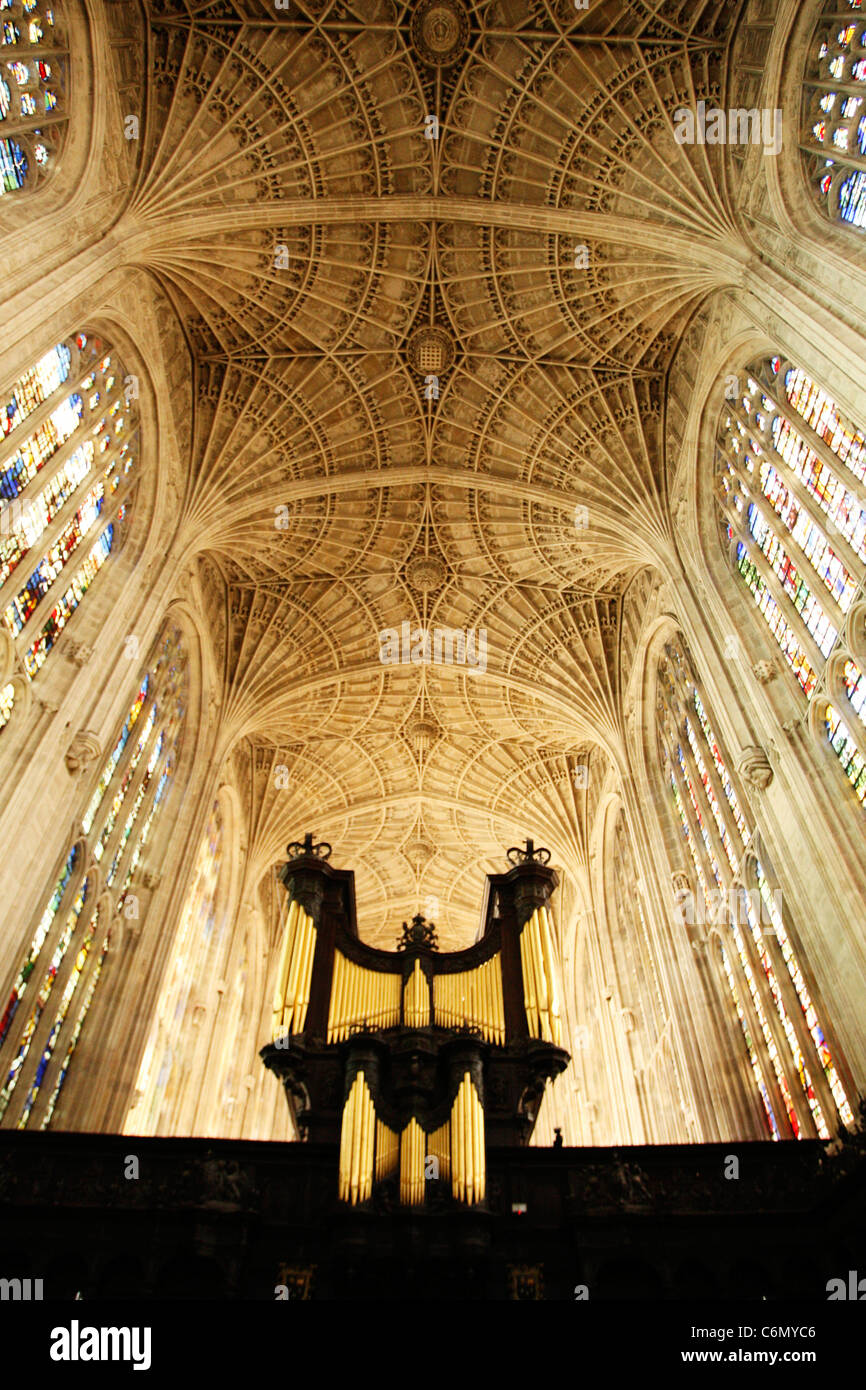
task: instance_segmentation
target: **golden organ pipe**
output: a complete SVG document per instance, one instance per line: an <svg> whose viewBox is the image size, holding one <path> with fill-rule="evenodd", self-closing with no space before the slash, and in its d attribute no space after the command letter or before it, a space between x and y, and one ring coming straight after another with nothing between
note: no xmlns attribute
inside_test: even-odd
<svg viewBox="0 0 866 1390"><path fill-rule="evenodd" d="M400 1197L401 1204L408 1204L408 1180L407 1176L408 1154L408 1126L406 1126L401 1134L400 1153L400 1179L399 1183Z"/></svg>
<svg viewBox="0 0 866 1390"><path fill-rule="evenodd" d="M372 1179L374 1135L374 1107L369 1091L365 1088L363 1096L363 1124L361 1150L360 1195L362 1202L368 1198L372 1189Z"/></svg>
<svg viewBox="0 0 866 1390"><path fill-rule="evenodd" d="M350 984L348 1006L346 1018L347 1030L350 1028L354 1021L357 1007L358 985L358 974L357 967L354 962L350 962Z"/></svg>
<svg viewBox="0 0 866 1390"><path fill-rule="evenodd" d="M357 1170L358 1192L358 1201L364 1201L364 1175L366 1167L366 1148L369 1130L369 1095L364 1085L359 1098L359 1106L358 1123L360 1135L360 1140L358 1148L358 1165Z"/></svg>
<svg viewBox="0 0 866 1390"><path fill-rule="evenodd" d="M351 1185L352 1155L354 1139L354 1130L353 1125L355 1104L357 1093L357 1076L345 1102L343 1116L343 1133L341 1143L341 1164L342 1188L343 1200L351 1200Z"/></svg>
<svg viewBox="0 0 866 1390"><path fill-rule="evenodd" d="M478 1168L477 1138L476 1134L474 1100L474 1089L467 1073L467 1126L469 1133L469 1149L471 1157L470 1169L471 1177L471 1183L468 1194L469 1203L474 1203L476 1199L476 1188Z"/></svg>
<svg viewBox="0 0 866 1390"><path fill-rule="evenodd" d="M284 1012L286 1004L286 994L295 922L298 906L297 901L293 899L289 906L275 988L274 1005L274 1027L275 1031L282 1026Z"/></svg>
<svg viewBox="0 0 866 1390"><path fill-rule="evenodd" d="M463 1076L463 1164L466 1171L466 1201L470 1203L473 1198L473 1118L468 1107L468 1085L466 1076Z"/></svg>
<svg viewBox="0 0 866 1390"><path fill-rule="evenodd" d="M356 1079L353 1098L352 1121L352 1141L350 1186L352 1203L356 1204L358 1197L357 1185L360 1162L360 1142L361 1136L359 1120L359 1112L360 1090L359 1079L363 1073L358 1073Z"/></svg>
<svg viewBox="0 0 866 1390"><path fill-rule="evenodd" d="M458 1175L459 1171L457 1097L452 1105L450 1120L451 1168L452 1194L456 1200L458 1196Z"/></svg>
<svg viewBox="0 0 866 1390"><path fill-rule="evenodd" d="M493 1042L497 1041L493 989L493 960L485 962L484 983L484 1000L485 1016L487 1023L486 1037Z"/></svg>
<svg viewBox="0 0 866 1390"><path fill-rule="evenodd" d="M350 963L347 958L343 958L341 969L342 980L341 985L339 1020L337 1039L341 1040L345 1037L350 985Z"/></svg>
<svg viewBox="0 0 866 1390"><path fill-rule="evenodd" d="M472 1122L470 1088L468 1077L464 1074L463 1091L464 1123L464 1143L466 1178L466 1200L471 1203L473 1196L473 1179L474 1171Z"/></svg>
<svg viewBox="0 0 866 1390"><path fill-rule="evenodd" d="M316 940L316 931L312 919L308 918L307 947L304 963L303 975L301 985L301 1012L298 1027L298 1032L303 1029L310 997Z"/></svg>
<svg viewBox="0 0 866 1390"><path fill-rule="evenodd" d="M468 1075L464 1076L465 1093L467 1140L467 1170L468 1174L467 1191L467 1203L472 1204L476 1198L474 1193L476 1164L474 1125L474 1118L472 1104L472 1087L468 1080Z"/></svg>
<svg viewBox="0 0 866 1390"><path fill-rule="evenodd" d="M531 918L527 931L527 948L533 976L535 1000L536 1032L538 1036L543 1036L543 1014L544 996L540 976L534 931L534 923Z"/></svg>
<svg viewBox="0 0 866 1390"><path fill-rule="evenodd" d="M536 937L537 925L536 909L527 925L528 945L531 955L536 994L536 1004L538 1015L538 1036L546 1037L547 1027L546 990L540 960L540 951Z"/></svg>
<svg viewBox="0 0 866 1390"><path fill-rule="evenodd" d="M334 1034L339 976L339 953L335 952L332 968L328 1008L327 1031L327 1040L329 1044L334 1041Z"/></svg>
<svg viewBox="0 0 866 1390"><path fill-rule="evenodd" d="M289 917L283 945L283 953L281 958L279 976L275 989L274 1008L274 1023L275 1029L282 1030L284 1023L287 1004L289 973L291 961L291 951L293 932L289 929L292 919L292 908L296 905L292 903L289 910Z"/></svg>
<svg viewBox="0 0 866 1390"><path fill-rule="evenodd" d="M474 1129L472 1103L472 1086L467 1073L464 1078L465 1090L465 1117L467 1136L466 1142L468 1179L467 1186L467 1202L472 1203L475 1199L474 1191L475 1179L475 1154Z"/></svg>
<svg viewBox="0 0 866 1390"><path fill-rule="evenodd" d="M418 1204L418 1174L420 1150L419 1140L421 1136L420 1128L414 1118L409 1127L410 1141L410 1167L409 1171L410 1181L410 1201L414 1204Z"/></svg>
<svg viewBox="0 0 866 1390"><path fill-rule="evenodd" d="M339 1167L340 1191L340 1200L347 1200L351 1147L351 1134L349 1122L349 1116L351 1105L351 1092L344 1103L342 1116L340 1150Z"/></svg>
<svg viewBox="0 0 866 1390"><path fill-rule="evenodd" d="M302 1025L300 1021L303 1003L304 981L311 937L312 921L300 907L298 917L298 927L293 954L292 980L290 987L289 1015L292 1021L290 1030L296 1033L301 1031Z"/></svg>
<svg viewBox="0 0 866 1390"><path fill-rule="evenodd" d="M561 1024L559 1002L552 941L552 924L549 908L545 905L541 911L542 942L545 956L545 963L548 974L550 1001L551 1039L558 1047L561 1043Z"/></svg>
<svg viewBox="0 0 866 1390"><path fill-rule="evenodd" d="M342 1039L345 1008L345 1000L347 984L347 960L340 954L339 960L340 972L339 977L338 1000L335 1019L335 1036L338 1041Z"/></svg>
<svg viewBox="0 0 866 1390"><path fill-rule="evenodd" d="M354 1000L357 978L357 973L355 963L350 961L348 964L348 993L347 1006L345 1020L346 1026L350 1025L353 1017Z"/></svg>
<svg viewBox="0 0 866 1390"><path fill-rule="evenodd" d="M528 939L525 927L520 936L520 948L524 990L524 1003L529 1031L532 1036L537 1036L537 1018L535 1008L535 993L534 974L528 949Z"/></svg>
<svg viewBox="0 0 866 1390"><path fill-rule="evenodd" d="M533 915L533 927L536 957L536 964L540 985L540 995L539 1010L542 1016L542 1036L548 1041L552 1041L552 1033L550 1019L550 999L549 980L544 952L542 922L540 910L536 909Z"/></svg>
<svg viewBox="0 0 866 1390"><path fill-rule="evenodd" d="M293 1026L294 1032L301 1032L304 1024L309 997L315 938L311 920L308 918L305 924L304 939L298 985L298 998L295 1009L295 1016Z"/></svg>
<svg viewBox="0 0 866 1390"><path fill-rule="evenodd" d="M483 1201L486 1188L486 1160L484 1140L484 1111L479 1097L473 1086L473 1111L476 1141L477 1162L476 1167L476 1201Z"/></svg>
<svg viewBox="0 0 866 1390"><path fill-rule="evenodd" d="M361 1006L359 1012L359 1022L364 1022L372 1016L375 1007L374 1000L374 990L375 980L370 978L370 974L361 967Z"/></svg>
<svg viewBox="0 0 866 1390"><path fill-rule="evenodd" d="M484 1137L484 1111L476 1091L474 1109L477 1139L478 1163L476 1189L478 1201L483 1201L485 1195L486 1179L486 1159Z"/></svg>
<svg viewBox="0 0 866 1390"><path fill-rule="evenodd" d="M460 1083L459 1091L457 1089L456 1116L457 1141L455 1148L457 1161L456 1184L455 1198L461 1202L466 1192L466 1185L464 1183L463 1146L464 1137L463 1120L463 1083Z"/></svg>
<svg viewBox="0 0 866 1390"><path fill-rule="evenodd" d="M363 1102L363 1086L360 1072L356 1084L356 1097L353 1121L353 1162L351 1183L353 1192L353 1203L357 1202L359 1198L358 1184L360 1167L362 1132Z"/></svg>
<svg viewBox="0 0 866 1390"><path fill-rule="evenodd" d="M293 939L289 971L287 981L284 1011L284 1026L291 1031L294 1003L297 987L297 980L302 946L305 915L299 905Z"/></svg>
<svg viewBox="0 0 866 1390"><path fill-rule="evenodd" d="M463 1078L466 1083L466 1116L469 1181L467 1185L467 1202L471 1204L475 1201L476 1156L475 1147L475 1133L473 1103L472 1086L467 1076Z"/></svg>
<svg viewBox="0 0 866 1390"><path fill-rule="evenodd" d="M364 1091L360 1090L359 1094L356 1124L358 1136L356 1155L355 1170L353 1174L353 1183L356 1189L356 1201L361 1201L363 1197L362 1188L362 1173L364 1152L366 1108Z"/></svg>
<svg viewBox="0 0 866 1390"><path fill-rule="evenodd" d="M399 1136L395 1136L388 1126L376 1118L375 1167L376 1180L378 1181L388 1176L393 1169L394 1143L395 1138L399 1141Z"/></svg>
<svg viewBox="0 0 866 1390"><path fill-rule="evenodd" d="M458 1200L465 1201L466 1187L465 1144L466 1136L464 1112L465 1091L461 1080L457 1098L457 1125L458 1141L457 1148L459 1165L458 1170Z"/></svg>
<svg viewBox="0 0 866 1390"><path fill-rule="evenodd" d="M404 1132L403 1147L405 1178L404 1201L410 1204L414 1204L415 1136L414 1129L414 1121L410 1121Z"/></svg>
<svg viewBox="0 0 866 1390"><path fill-rule="evenodd" d="M346 1177L346 1200L352 1200L351 1184L354 1141L354 1119L357 1097L357 1076L353 1083L347 1103L344 1120L347 1130Z"/></svg>
<svg viewBox="0 0 866 1390"><path fill-rule="evenodd" d="M343 978L340 1012L340 1029L339 1034L340 1040L346 1036L346 1029L349 1007L349 998L351 986L351 962L344 958L342 970Z"/></svg>
<svg viewBox="0 0 866 1390"><path fill-rule="evenodd" d="M459 1200L465 1200L466 1190L466 1136L465 1113L465 1089L462 1083L458 1091L458 1143L459 1165L458 1181L459 1187Z"/></svg>
<svg viewBox="0 0 866 1390"><path fill-rule="evenodd" d="M340 1027L342 1020L342 1002L345 974L345 957L337 950L335 953L329 1025L329 1041L340 1040Z"/></svg>

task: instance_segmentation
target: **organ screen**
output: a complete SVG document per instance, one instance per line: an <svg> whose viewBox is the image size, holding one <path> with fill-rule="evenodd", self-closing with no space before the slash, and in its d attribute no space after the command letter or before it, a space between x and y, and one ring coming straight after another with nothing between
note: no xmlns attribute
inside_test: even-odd
<svg viewBox="0 0 866 1390"><path fill-rule="evenodd" d="M403 925L396 951L385 951L363 944L357 934L353 873L330 867L330 846L315 846L310 836L292 846L281 875L289 900L276 969L271 1043L262 1049L263 1062L281 1078L301 1138L339 1142L339 1199L352 1205L367 1205L385 1187L401 1205L423 1206L433 1189L464 1206L485 1203L487 1143L525 1143L530 1136L547 1081L565 1069L558 970L549 900L559 881L548 865L549 853L532 845L509 851L510 872L489 877L488 912L481 938L465 951L439 952L434 925L419 915Z"/></svg>

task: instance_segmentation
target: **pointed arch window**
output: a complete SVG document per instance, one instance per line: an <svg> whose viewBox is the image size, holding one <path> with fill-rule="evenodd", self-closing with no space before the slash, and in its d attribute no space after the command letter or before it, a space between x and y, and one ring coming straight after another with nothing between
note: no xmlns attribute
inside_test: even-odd
<svg viewBox="0 0 866 1390"><path fill-rule="evenodd" d="M217 901L223 862L224 823L219 801L213 802L174 943L165 972L157 1007L135 1085L136 1100L124 1124L124 1133L158 1133L176 1115L185 1074L190 1071L189 1060L199 1038L208 1031L204 1026L207 1007L200 996L213 988L220 976L226 921L217 922Z"/></svg>
<svg viewBox="0 0 866 1390"><path fill-rule="evenodd" d="M655 955L642 905L642 888L624 810L620 810L616 820L611 857L614 912L619 929L612 941L614 957L628 953L628 968L626 976L631 983L634 1021L630 1042L647 1124L652 1126L654 1142L677 1142L687 1135L685 1116L688 1112L678 1065L670 1045L670 1016L664 1002Z"/></svg>
<svg viewBox="0 0 866 1390"><path fill-rule="evenodd" d="M774 1139L811 1136L830 1138L839 1118L853 1127L853 1114L793 943L780 889L764 859L758 832L730 772L726 753L717 736L700 683L681 640L666 644L658 671L657 724L659 756L670 791L672 810L686 849L684 865L697 892L693 901L695 920L710 925L722 997L726 996L740 1031L769 1132Z"/></svg>
<svg viewBox="0 0 866 1390"><path fill-rule="evenodd" d="M138 919L138 896L133 892L156 821L166 802L175 772L186 706L187 658L180 630L174 627L164 635L150 668L145 670L108 755L81 810L81 836L70 847L24 944L21 961L6 989L0 1023L0 1123L5 1127L48 1127L67 1076L96 991L105 970L113 922Z"/></svg>
<svg viewBox="0 0 866 1390"><path fill-rule="evenodd" d="M860 803L866 802L866 692L864 636L864 582L866 578L866 504L861 501L866 470L866 434L843 414L832 398L799 366L775 356L757 362L738 384L737 398L722 412L717 448L716 493L735 568L799 688L813 733L827 740Z"/></svg>
<svg viewBox="0 0 866 1390"><path fill-rule="evenodd" d="M35 188L49 172L61 148L67 127L67 91L68 57L58 4L39 0L0 0L0 203L9 195Z"/></svg>
<svg viewBox="0 0 866 1390"><path fill-rule="evenodd" d="M0 630L10 651L0 689L0 733L9 721L22 686L35 678L99 573L124 536L137 479L138 435L137 383L102 339L82 332L56 345L25 372L0 402Z"/></svg>
<svg viewBox="0 0 866 1390"><path fill-rule="evenodd" d="M828 0L813 39L803 90L801 149L806 157L808 177L823 210L833 220L853 227L866 228L866 19L861 0Z"/></svg>

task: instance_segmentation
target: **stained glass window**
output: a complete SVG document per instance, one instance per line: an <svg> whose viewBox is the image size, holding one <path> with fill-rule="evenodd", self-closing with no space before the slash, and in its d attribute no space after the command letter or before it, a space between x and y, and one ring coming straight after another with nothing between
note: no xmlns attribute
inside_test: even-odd
<svg viewBox="0 0 866 1390"><path fill-rule="evenodd" d="M208 1010L209 994L221 973L226 924L223 912L218 914L218 888L223 860L224 825L219 803L214 801L199 850L197 862L161 988L155 1016L140 1067L135 1089L138 1098L123 1128L126 1133L164 1133L170 1126L172 1107L179 1099L184 1080L194 1070L191 1064L198 1040L206 1033L205 1016ZM210 1065L217 1065L216 1058L210 1057Z"/></svg>
<svg viewBox="0 0 866 1390"><path fill-rule="evenodd" d="M39 0L0 0L0 198L37 186L49 170L61 147L67 126L67 88L68 59L59 8Z"/></svg>
<svg viewBox="0 0 866 1390"><path fill-rule="evenodd" d="M821 206L832 219L859 228L866 226L866 17L860 0L828 0L815 34L803 89L802 136L801 148L806 159L808 176Z"/></svg>
<svg viewBox="0 0 866 1390"><path fill-rule="evenodd" d="M154 660L138 684L122 725L81 809L82 838L71 847L56 879L47 889L44 905L24 944L20 964L7 986L0 1024L0 1123L6 1127L49 1126L108 956L113 919L137 920L139 911L135 885L155 820L166 802L176 767L180 733L185 713L187 661L179 629L172 629L162 637Z"/></svg>
<svg viewBox="0 0 866 1390"><path fill-rule="evenodd" d="M664 1043L669 1031L669 1016L661 987L655 951L650 936L641 896L640 879L624 812L620 811L615 826L612 859L612 905L617 927L611 934L611 950L622 966L623 976L632 979L634 992L630 997L633 1021L629 1044L647 1123L653 1127L649 1136L652 1142L676 1142L688 1137L686 1103L678 1064ZM598 1046L604 1045L601 1035L596 1041Z"/></svg>
<svg viewBox="0 0 866 1390"><path fill-rule="evenodd" d="M33 680L119 540L137 479L138 425L135 378L126 375L115 354L98 338L81 333L53 347L17 380L0 405L0 622L15 640L17 666L22 679ZM13 712L14 693L10 686L0 692L0 732Z"/></svg>
<svg viewBox="0 0 866 1390"><path fill-rule="evenodd" d="M722 411L717 451L717 496L739 576L778 647L806 702L817 705L824 733L859 801L866 802L866 679L856 655L845 646L846 621L866 579L866 507L859 498L866 473L866 438L862 429L846 418L833 399L801 368L776 356L755 364L738 383L737 398ZM837 655L845 655L843 678L836 677Z"/></svg>
<svg viewBox="0 0 866 1390"><path fill-rule="evenodd" d="M659 666L658 707L659 754L670 792L672 815L683 841L699 896L693 906L695 919L714 927L721 976L747 1055L750 1072L762 1105L767 1131L773 1139L818 1135L828 1139L837 1127L837 1112L846 1125L853 1125L853 1115L791 939L781 891L755 851L753 822L738 792L688 654L680 641L669 642Z"/></svg>

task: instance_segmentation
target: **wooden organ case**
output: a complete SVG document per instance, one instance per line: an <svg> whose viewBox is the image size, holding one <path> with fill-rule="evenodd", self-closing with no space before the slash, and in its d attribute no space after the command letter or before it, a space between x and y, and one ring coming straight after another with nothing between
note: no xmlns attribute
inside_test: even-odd
<svg viewBox="0 0 866 1390"><path fill-rule="evenodd" d="M265 1065L281 1078L301 1139L339 1144L339 1197L352 1205L366 1204L383 1185L404 1206L422 1206L431 1189L467 1206L485 1202L486 1145L523 1145L529 1141L547 1080L562 1072L570 1059L563 1047L549 900L558 883L547 852L532 845L508 851L510 871L488 877L488 905L482 937L471 947L455 952L439 952L434 927L419 915L403 928L397 951L380 951L361 942L357 931L353 873L330 866L330 846L305 841L291 846L280 876L289 896L274 998L272 1041L260 1051Z"/></svg>

